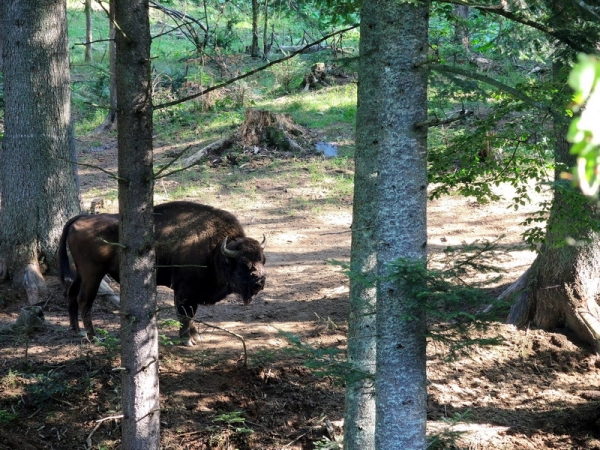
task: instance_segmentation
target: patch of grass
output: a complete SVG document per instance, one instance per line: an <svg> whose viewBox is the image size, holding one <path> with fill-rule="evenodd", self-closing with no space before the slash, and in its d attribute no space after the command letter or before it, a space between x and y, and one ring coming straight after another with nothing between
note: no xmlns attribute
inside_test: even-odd
<svg viewBox="0 0 600 450"><path fill-rule="evenodd" d="M9 422L17 418L18 414L11 412L6 410L0 409L0 424L4 424Z"/></svg>
<svg viewBox="0 0 600 450"><path fill-rule="evenodd" d="M274 101L265 98L258 106L267 109L275 110L277 112L289 112L298 123L313 129L324 129L342 123L351 128L355 126L356 108L356 98L357 92L355 83L346 85L334 86L315 91L301 92L282 97Z"/></svg>
<svg viewBox="0 0 600 450"><path fill-rule="evenodd" d="M280 350L272 349L259 349L249 355L251 361L250 365L254 367L259 366L257 367L267 366L272 363L279 360L284 356Z"/></svg>
<svg viewBox="0 0 600 450"><path fill-rule="evenodd" d="M17 387L20 383L20 375L18 372L14 371L10 368L8 372L9 373L0 379L0 387L4 388L5 389L13 388Z"/></svg>
<svg viewBox="0 0 600 450"><path fill-rule="evenodd" d="M245 419L243 416L241 411L234 411L232 412L224 413L216 416L213 420L213 422L221 422L225 424L237 434L250 434L255 431L245 426Z"/></svg>
<svg viewBox="0 0 600 450"><path fill-rule="evenodd" d="M31 381L27 386L28 391L34 399L35 403L41 403L55 396L60 396L66 393L69 389L68 380L63 377L61 373L57 372L50 372L47 374L36 374L28 375Z"/></svg>
<svg viewBox="0 0 600 450"><path fill-rule="evenodd" d="M341 450L343 447L343 439L341 436L334 439L330 439L324 436L318 442L314 442L315 450Z"/></svg>
<svg viewBox="0 0 600 450"><path fill-rule="evenodd" d="M119 354L120 350L120 338L101 328L96 328L96 341L97 345L106 349L109 356L115 357Z"/></svg>
<svg viewBox="0 0 600 450"><path fill-rule="evenodd" d="M271 72L276 80L273 87L272 95L277 95L282 93L287 94L299 88L305 73L309 71L310 68L307 62L299 58L292 58L281 63L271 67Z"/></svg>
<svg viewBox="0 0 600 450"><path fill-rule="evenodd" d="M105 200L108 200L112 202L117 202L118 198L118 192L116 188L109 188L102 189L96 188L91 188L86 192L86 196L93 198L101 198Z"/></svg>

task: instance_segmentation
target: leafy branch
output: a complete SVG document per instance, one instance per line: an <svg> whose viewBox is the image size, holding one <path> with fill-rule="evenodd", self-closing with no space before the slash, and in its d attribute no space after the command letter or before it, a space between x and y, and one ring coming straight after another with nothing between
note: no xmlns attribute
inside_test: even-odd
<svg viewBox="0 0 600 450"><path fill-rule="evenodd" d="M433 64L430 68L436 71L444 73L445 72L456 74L480 81L495 87L511 95L515 98L532 107L549 113L555 120L565 120L564 117L555 110L548 104L536 101L521 91L515 88L488 76L477 73L456 67L442 64Z"/></svg>
<svg viewBox="0 0 600 450"><path fill-rule="evenodd" d="M500 5L490 5L474 4L468 1L460 0L437 0L438 3L445 3L465 6L479 10L483 12L496 14L518 23L528 26L544 33L564 43L573 49L580 52L588 52L591 50L581 45L576 41L565 35L556 29L540 22L532 20L509 10L504 7L504 2Z"/></svg>

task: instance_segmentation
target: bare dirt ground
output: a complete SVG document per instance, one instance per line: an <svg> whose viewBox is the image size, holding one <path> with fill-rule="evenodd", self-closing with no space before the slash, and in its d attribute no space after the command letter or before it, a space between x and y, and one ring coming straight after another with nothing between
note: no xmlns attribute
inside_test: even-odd
<svg viewBox="0 0 600 450"><path fill-rule="evenodd" d="M331 259L348 263L350 251L351 196L340 196L336 202L322 202L329 192L312 188L307 170L305 184L290 185L284 159L276 172L247 177L238 191L215 184L202 185L202 194L186 197L234 211L251 237L267 236L268 281L265 289L252 304L244 308L234 298L200 310L199 319L243 336L248 349L248 368L241 365L242 345L237 338L214 328L199 326L204 330L202 343L192 349L176 345L177 325L161 323L160 368L162 443L164 449L228 449L301 450L331 447L342 431L344 395L342 386L329 376L319 377L304 365L305 358L281 332L291 333L317 349L346 349L348 282L340 266L328 263ZM432 448L497 449L600 449L600 392L599 362L595 354L571 341L567 335L536 330L520 330L498 323L483 334L505 338L501 346L473 348L468 356L449 362L447 348L432 343L428 349L428 431L433 437ZM91 343L69 330L65 301L55 278L49 277L52 290L44 309L46 326L32 337L0 332L0 449L119 449L120 391L118 345L118 320L113 306L97 301L93 312L94 324L110 333L102 344ZM429 246L433 255L448 246L506 235L502 242L508 252L497 263L506 269L505 278L494 287L498 292L522 273L534 258L533 252L514 246L520 242L521 223L529 206L514 212L507 201L483 205L466 198L448 196L429 204ZM83 141L81 161L113 170L116 161L113 143L98 147ZM0 285L0 326L13 324L24 301L8 285ZM110 182L90 168L81 167L85 207ZM161 319L173 318L171 291L160 287L159 302L166 310ZM177 180L157 184L158 198L179 188ZM244 169L250 174L262 164L258 157ZM216 167L223 177L229 176L227 167ZM157 148L157 159L170 149Z"/></svg>

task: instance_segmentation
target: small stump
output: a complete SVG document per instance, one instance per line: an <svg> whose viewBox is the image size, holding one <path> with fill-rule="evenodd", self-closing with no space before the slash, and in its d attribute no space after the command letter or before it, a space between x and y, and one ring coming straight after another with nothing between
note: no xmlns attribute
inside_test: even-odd
<svg viewBox="0 0 600 450"><path fill-rule="evenodd" d="M237 147L246 150L250 149L254 155L259 152L261 148L283 152L298 151L307 151L310 147L310 132L305 128L295 123L290 114L282 114L264 110L247 109L245 113L245 118L238 130L231 135L214 142L204 147L182 161L185 166L193 165L203 158L210 155L219 156L225 151L233 147Z"/></svg>
<svg viewBox="0 0 600 450"><path fill-rule="evenodd" d="M14 331L30 335L37 331L41 330L44 326L45 318L41 307L37 306L29 306L21 309L20 313L14 325Z"/></svg>
<svg viewBox="0 0 600 450"><path fill-rule="evenodd" d="M304 128L296 124L289 114L281 114L263 110L256 110L248 109L245 114L245 118L237 133L238 135L238 140L242 147L259 146L274 147L284 151L295 150L302 150L302 147L298 144L294 138L302 137L308 132Z"/></svg>

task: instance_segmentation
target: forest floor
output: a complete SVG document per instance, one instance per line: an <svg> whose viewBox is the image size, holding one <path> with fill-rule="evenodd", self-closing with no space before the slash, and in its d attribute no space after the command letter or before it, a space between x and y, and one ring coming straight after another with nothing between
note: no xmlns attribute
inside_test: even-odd
<svg viewBox="0 0 600 450"><path fill-rule="evenodd" d="M251 237L267 236L267 285L250 306L243 306L233 298L199 310L198 319L244 336L248 351L248 368L242 365L243 345L236 337L201 324L203 341L193 349L175 344L177 324L161 320L160 371L162 443L163 449L227 449L292 450L333 449L343 430L344 389L332 376L319 376L304 364L307 357L284 333L290 333L315 348L346 350L348 281L340 266L330 261L349 262L350 249L351 195L339 197L335 202L325 201L327 191L312 187L310 170L305 170L305 183L289 184L285 160L270 174L259 171L266 158L255 158L238 171L245 171L239 189L224 188L224 184L210 183L203 186L201 196L184 197L234 211ZM428 347L428 432L432 437L431 448L490 449L600 449L600 361L595 353L571 340L567 333L519 329L495 322L485 331L473 331L473 337L503 337L501 345L471 348L467 354L451 361L445 345L432 343ZM51 292L44 306L45 328L30 337L5 332L16 318L24 300L7 285L0 285L0 358L0 449L120 449L120 402L118 320L114 306L97 301L92 315L96 326L109 333L101 344L90 343L69 329L65 299L55 278L49 277ZM536 255L519 244L526 212L535 209L535 205L515 210L509 206L510 192L505 190L506 200L483 205L468 198L450 195L429 203L429 249L433 258L445 248L480 239L494 240L505 234L500 246L505 250L495 263L505 269L504 278L490 287L497 294L530 265ZM98 147L83 140L80 161L114 171L116 162L114 142ZM95 195L112 181L87 166L80 169L84 205L88 206ZM159 288L159 303L166 308L161 319L174 319L171 290ZM158 196L177 191L179 182L166 180L157 184ZM157 160L174 149L157 146ZM231 173L226 166L215 168L225 180Z"/></svg>

